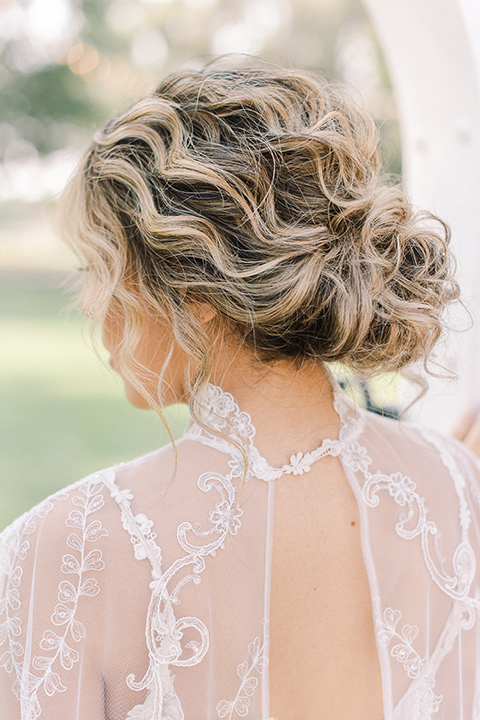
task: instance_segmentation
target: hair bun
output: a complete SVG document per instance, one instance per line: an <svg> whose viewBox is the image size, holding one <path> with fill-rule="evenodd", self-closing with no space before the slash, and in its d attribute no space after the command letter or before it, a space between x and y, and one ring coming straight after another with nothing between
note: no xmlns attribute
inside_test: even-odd
<svg viewBox="0 0 480 720"><path fill-rule="evenodd" d="M441 314L446 303L458 296L448 244L450 234L444 223L430 215L416 215L401 188L383 180L379 174L378 135L372 119L340 91L310 73L263 66L232 71L215 64L199 71L173 73L154 92L108 124L87 154L67 193L67 207L74 205L78 223L74 244L103 283L105 309L114 289L132 328L138 319L138 297L122 279L134 275L143 300L171 318L177 340L198 362L202 379L207 379L212 360L211 339L187 311L183 299L188 292L206 299L234 332L266 360L290 357L342 362L359 371L396 370L428 354L441 333Z"/></svg>

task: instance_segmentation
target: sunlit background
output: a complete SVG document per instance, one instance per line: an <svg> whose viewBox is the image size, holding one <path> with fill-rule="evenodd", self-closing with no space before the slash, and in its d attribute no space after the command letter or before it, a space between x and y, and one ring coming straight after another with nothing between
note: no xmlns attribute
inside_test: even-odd
<svg viewBox="0 0 480 720"><path fill-rule="evenodd" d="M53 220L56 200L80 153L97 126L153 88L160 77L181 66L196 67L213 56L234 52L254 54L281 65L325 71L330 77L351 83L380 125L385 162L389 172L400 173L400 149L395 107L385 66L374 33L359 0L33 0L29 1L0 0L0 414L0 528L47 494L100 467L124 460L163 444L168 438L155 415L132 408L124 399L121 384L105 370L83 340L79 313L67 309L69 298L63 284L75 261L54 233ZM178 407L171 416L179 433L186 414Z"/></svg>

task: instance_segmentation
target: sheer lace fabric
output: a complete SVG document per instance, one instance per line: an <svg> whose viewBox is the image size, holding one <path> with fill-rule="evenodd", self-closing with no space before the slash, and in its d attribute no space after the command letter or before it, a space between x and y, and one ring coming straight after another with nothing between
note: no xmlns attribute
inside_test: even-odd
<svg viewBox="0 0 480 720"><path fill-rule="evenodd" d="M213 720L217 718L259 720L270 719L269 660L269 620L275 487L286 475L301 476L328 454L339 458L358 504L364 561L369 583L382 682L385 720L480 718L480 588L476 566L480 537L480 464L457 443L429 431L369 414L353 406L337 387L335 403L342 420L339 440L324 440L315 451L295 454L283 468L271 468L254 447L254 429L248 414L241 412L231 395L209 385L205 420L246 448L249 464L245 483L242 455L232 446L191 422L178 446L179 463L176 481L169 483L175 460L170 447L90 476L51 497L13 523L0 536L0 706L4 719Z"/></svg>

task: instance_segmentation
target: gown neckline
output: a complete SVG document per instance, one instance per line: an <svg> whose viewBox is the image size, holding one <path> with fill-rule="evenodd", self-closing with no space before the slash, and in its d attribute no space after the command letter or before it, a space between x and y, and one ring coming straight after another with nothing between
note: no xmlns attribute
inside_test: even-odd
<svg viewBox="0 0 480 720"><path fill-rule="evenodd" d="M186 428L183 438L198 441L232 456L229 462L232 472L232 477L248 477L253 476L265 481L275 480L284 475L301 475L309 471L315 462L326 455L337 456L357 438L363 427L363 417L359 407L352 402L329 373L334 395L333 407L340 419L339 438L324 438L316 448L308 452L299 451L290 456L290 462L278 467L273 466L260 454L253 441L256 431L249 413L241 409L233 395L212 383L208 383L203 399L199 403L195 403L195 413L213 431L211 432L197 422L191 419ZM244 456L249 459L246 474ZM228 441L225 435L234 443Z"/></svg>

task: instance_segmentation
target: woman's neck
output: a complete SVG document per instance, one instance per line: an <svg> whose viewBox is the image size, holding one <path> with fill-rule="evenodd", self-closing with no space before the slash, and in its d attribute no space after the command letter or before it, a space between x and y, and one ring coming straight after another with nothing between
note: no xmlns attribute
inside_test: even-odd
<svg viewBox="0 0 480 720"><path fill-rule="evenodd" d="M331 379L323 364L310 361L299 366L292 360L284 360L273 363L262 363L254 359L251 352L242 349L218 353L211 381L233 395L241 410L248 412L256 429L255 446L267 460L276 465L285 461L292 454L300 451L307 452L317 447L325 437L337 438L339 430L339 419L333 407L333 389Z"/></svg>

